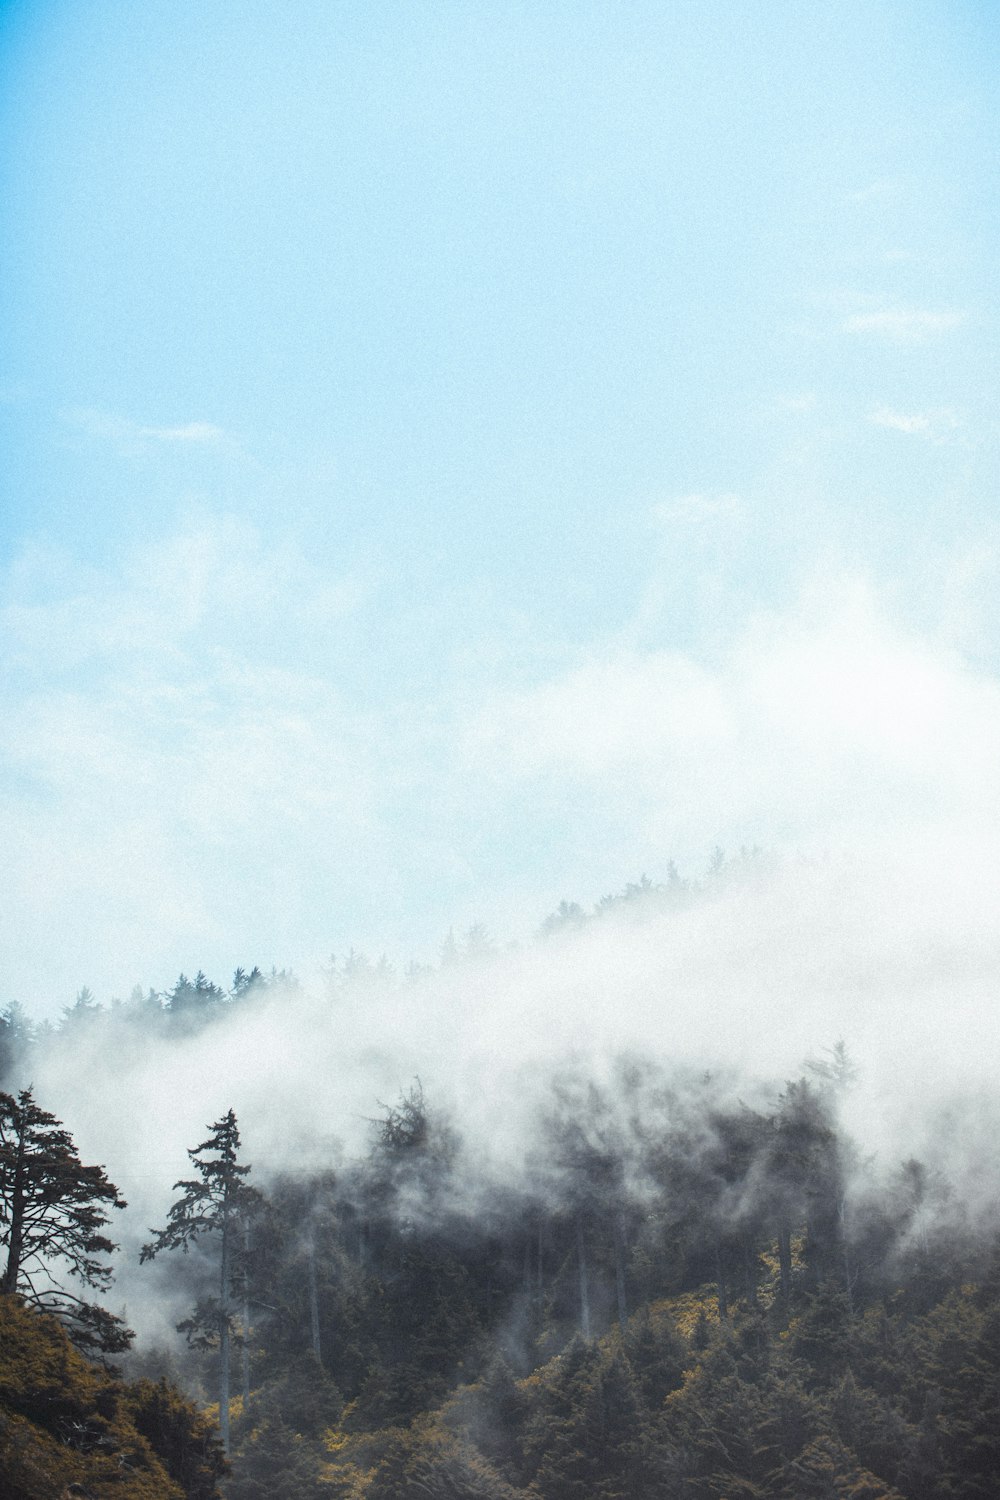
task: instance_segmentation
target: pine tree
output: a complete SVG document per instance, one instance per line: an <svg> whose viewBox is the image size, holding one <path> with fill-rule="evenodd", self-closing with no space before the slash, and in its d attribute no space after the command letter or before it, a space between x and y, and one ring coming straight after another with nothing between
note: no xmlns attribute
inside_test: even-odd
<svg viewBox="0 0 1000 1500"><path fill-rule="evenodd" d="M15 1002L0 1012L0 1085L12 1085L16 1074L21 1071L32 1044L33 1030L22 1007Z"/></svg>
<svg viewBox="0 0 1000 1500"><path fill-rule="evenodd" d="M297 1433L278 1416L267 1419L255 1430L234 1458L232 1474L225 1489L230 1500L321 1500L330 1494L330 1487L322 1479L323 1449L321 1444Z"/></svg>
<svg viewBox="0 0 1000 1500"><path fill-rule="evenodd" d="M211 1137L187 1152L199 1176L195 1179L177 1181L173 1188L182 1192L170 1210L168 1223L141 1252L140 1261L150 1260L163 1250L180 1249L186 1252L191 1244L204 1236L217 1235L219 1247L218 1296L198 1300L192 1316L177 1326L198 1346L219 1348L220 1429L224 1448L229 1451L230 1371L234 1297L241 1269L240 1258L243 1225L261 1201L259 1194L245 1183L251 1166L238 1164L240 1137L233 1109L210 1127Z"/></svg>
<svg viewBox="0 0 1000 1500"><path fill-rule="evenodd" d="M132 1335L121 1320L96 1303L88 1302L63 1284L59 1276L66 1273L84 1286L103 1291L113 1274L102 1259L117 1247L102 1231L109 1220L108 1209L127 1206L102 1167L82 1164L71 1136L55 1116L40 1108L28 1088L15 1097L0 1092L0 1243L8 1252L0 1283L0 1295L17 1294L64 1319L75 1342L84 1349L120 1352L129 1347Z"/></svg>

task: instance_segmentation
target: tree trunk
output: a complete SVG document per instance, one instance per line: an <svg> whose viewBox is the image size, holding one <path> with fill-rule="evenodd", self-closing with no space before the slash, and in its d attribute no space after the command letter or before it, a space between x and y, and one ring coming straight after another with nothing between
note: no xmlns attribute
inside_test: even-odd
<svg viewBox="0 0 1000 1500"><path fill-rule="evenodd" d="M244 1218L243 1237L244 1265L242 1278L243 1292L243 1308L241 1360L243 1410L245 1415L249 1407L250 1397L250 1316L249 1281L248 1273L250 1249L250 1218Z"/></svg>
<svg viewBox="0 0 1000 1500"><path fill-rule="evenodd" d="M748 1233L743 1236L743 1254L745 1293L748 1306L752 1308L756 1303L757 1291L757 1256L753 1236Z"/></svg>
<svg viewBox="0 0 1000 1500"><path fill-rule="evenodd" d="M616 1291L617 1299L618 1318L621 1331L625 1332L627 1321L627 1311L625 1269L625 1238L624 1215L620 1210L615 1216L613 1229Z"/></svg>
<svg viewBox="0 0 1000 1500"><path fill-rule="evenodd" d="M791 1289L792 1258L791 1249L791 1230L787 1221L781 1220L778 1231L778 1249L780 1292L782 1302L786 1309L789 1305Z"/></svg>
<svg viewBox="0 0 1000 1500"><path fill-rule="evenodd" d="M578 1259L581 1333L584 1339L589 1340L591 1336L591 1326L589 1292L588 1271L584 1238L582 1216L578 1215L576 1221L576 1232Z"/></svg>
<svg viewBox="0 0 1000 1500"><path fill-rule="evenodd" d="M721 1240L717 1237L715 1247L715 1254L717 1282L718 1311L720 1320L728 1321L728 1296L722 1251Z"/></svg>
<svg viewBox="0 0 1000 1500"><path fill-rule="evenodd" d="M5 1295L16 1291L20 1268L23 1240L25 1200L24 1185L24 1128L20 1126L10 1211L9 1250L6 1267L0 1288Z"/></svg>
<svg viewBox="0 0 1000 1500"><path fill-rule="evenodd" d="M845 1291L849 1318L853 1320L854 1315L853 1292L853 1276L850 1263L849 1242L847 1231L847 1199L842 1197L838 1204L838 1213L839 1227L842 1243L842 1254L843 1258Z"/></svg>
<svg viewBox="0 0 1000 1500"><path fill-rule="evenodd" d="M321 1362L321 1350L316 1255L314 1228L311 1228L308 1244L308 1285L311 1339L311 1346L317 1361Z"/></svg>
<svg viewBox="0 0 1000 1500"><path fill-rule="evenodd" d="M225 1218L222 1225L222 1239L220 1285L220 1389L219 1418L220 1434L225 1454L228 1456L230 1448L229 1419L230 1389L230 1328L229 1324L230 1242L231 1229Z"/></svg>

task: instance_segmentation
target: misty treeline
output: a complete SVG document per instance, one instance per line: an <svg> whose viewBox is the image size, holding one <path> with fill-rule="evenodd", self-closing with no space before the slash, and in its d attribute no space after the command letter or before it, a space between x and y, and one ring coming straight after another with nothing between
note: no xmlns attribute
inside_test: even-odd
<svg viewBox="0 0 1000 1500"><path fill-rule="evenodd" d="M114 997L105 1006L85 984L55 1022L35 1022L21 1002L13 1001L0 1011L0 1080L30 1076L32 1049L43 1049L61 1036L72 1041L80 1035L77 1029L126 1022L135 1030L166 1037L193 1036L204 1027L239 1012L268 994L295 995L302 985L292 970L237 967L230 985L222 987L199 969L192 978L182 972L171 986L161 990L136 984L127 997ZM533 940L540 945L614 917L641 921L678 910L732 888L741 881L761 876L776 865L776 857L753 845L729 857L717 846L701 878L683 877L673 861L668 862L664 880L655 881L645 874L586 908L576 901L563 900L541 923ZM438 965L413 960L405 966L402 979L418 984L436 972L496 957L499 947L484 925L477 922L457 936L450 930L441 944ZM376 960L351 947L345 955L332 955L323 970L323 984L330 1000L349 990L397 982L395 969L383 955Z"/></svg>
<svg viewBox="0 0 1000 1500"><path fill-rule="evenodd" d="M445 1107L446 1071L369 1101L366 1126L349 1150L338 1146L337 1086L319 1087L332 1061L322 1050L300 1085L317 1096L280 1150L275 1123L235 1117L225 1083L227 1046L269 1045L316 1014L294 974L245 969L224 989L201 974L103 1006L85 988L56 1024L33 1025L16 1005L0 1015L0 1494L54 1500L72 1478L94 1496L267 1500L650 1500L654 1497L897 1500L985 1500L1000 1492L1000 1265L994 1153L983 1154L975 1181L954 1141L963 1119L942 1117L932 1159L887 1159L845 1128L856 1086L855 1061L841 1043L821 1049L785 1080L656 1060L636 1050L612 1060L572 1056L536 1072L517 1099L498 1089L494 1140ZM220 1072L215 1117L185 1144L143 1222L143 1243L116 1228L118 1209L136 1188L79 1159L70 1110L32 1084L94 1070L135 1057L176 1080L200 1056ZM536 938L549 952L610 918L641 922L708 897L757 868L754 852L728 862L718 854L704 880L638 881L589 910L563 902ZM321 1008L341 1029L379 1011L379 997L427 977L416 965L404 979L354 953L326 969ZM481 927L444 943L439 970L491 975L495 947ZM135 1324L176 1327L176 1337L129 1347L128 1310L117 1302L109 1250L122 1237ZM124 1373L79 1362L61 1328L83 1349L118 1361ZM32 1303L63 1320L32 1323ZM243 1149L240 1126L264 1156Z"/></svg>
<svg viewBox="0 0 1000 1500"><path fill-rule="evenodd" d="M366 1149L308 1172L254 1173L231 1109L206 1128L143 1251L150 1294L182 1312L176 1346L126 1356L128 1374L182 1412L172 1475L189 1440L201 1456L185 1494L214 1495L217 1477L189 1411L157 1378L166 1370L220 1418L232 1465L220 1488L228 1500L340 1497L522 1500L849 1496L878 1500L996 1496L1000 1464L1000 1267L995 1216L972 1214L948 1181L915 1159L877 1167L839 1123L855 1064L840 1043L807 1062L798 1078L779 1084L622 1058L601 1073L572 1061L553 1075L536 1107L531 1149L515 1168L497 1166L415 1079L394 1101L373 1101Z"/></svg>

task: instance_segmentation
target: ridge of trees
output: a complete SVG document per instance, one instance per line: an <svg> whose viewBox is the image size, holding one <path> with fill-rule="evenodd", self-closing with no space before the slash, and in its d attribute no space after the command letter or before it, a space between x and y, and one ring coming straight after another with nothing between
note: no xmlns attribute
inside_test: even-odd
<svg viewBox="0 0 1000 1500"><path fill-rule="evenodd" d="M222 1020L240 1006L274 992L295 993L302 985L292 970L272 968L268 973L256 966L236 968L228 989L220 986L199 969L191 979L182 971L172 986L163 990L135 985L127 998L113 998L105 1007L85 984L57 1022L33 1023L23 1006L15 1001L0 1010L0 1085L24 1074L34 1045L42 1047L57 1034L71 1037L110 1018L125 1020L180 1039L191 1036L206 1026ZM729 858L718 846L701 878L682 876L673 861L668 862L665 879L657 882L644 873L614 893L606 893L587 910L577 901L564 900L541 922L533 940L541 943L617 915L639 920L683 907L774 866L774 857L755 846L742 848ZM393 981L397 972L384 955L374 962L364 952L351 948L341 957L332 954L322 973L330 997L353 986ZM502 951L483 924L475 923L458 937L450 930L441 946L438 968L445 972L457 965L486 961ZM434 965L413 960L405 966L404 978L415 983L436 971Z"/></svg>

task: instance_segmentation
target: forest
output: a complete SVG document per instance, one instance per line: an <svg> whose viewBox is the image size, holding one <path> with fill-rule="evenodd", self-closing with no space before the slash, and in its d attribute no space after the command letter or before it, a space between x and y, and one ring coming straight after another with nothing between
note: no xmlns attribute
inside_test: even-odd
<svg viewBox="0 0 1000 1500"><path fill-rule="evenodd" d="M56 1026L33 1026L16 1006L0 1019L0 1238L6 1259L0 1293L0 1492L14 1500L51 1500L66 1495L204 1500L653 1500L827 1500L993 1500L1000 1484L1000 1255L995 1206L971 1203L940 1167L912 1157L887 1162L853 1137L843 1120L862 1063L842 1042L818 1046L793 1078L767 1079L623 1051L604 1069L575 1056L550 1072L532 1105L528 1152L501 1166L418 1076L387 1101L374 1095L359 1149L256 1168L224 1091L140 1243L116 1229L133 1186L82 1160L59 1101L34 1088L48 1050L126 1047L129 1035L157 1048L194 1047L297 990L294 975L248 970L224 990L202 975L103 1008L84 990ZM112 1270L125 1256L147 1300L170 1310L173 1340L136 1340L115 1303ZM640 881L611 905L681 900L674 880L659 888ZM356 956L330 972L330 997L378 970ZM564 903L538 941L603 917ZM441 962L473 962L486 937L475 930Z"/></svg>

